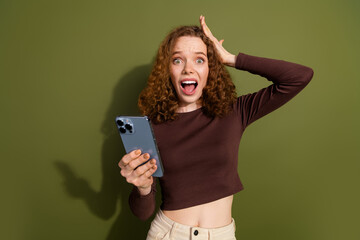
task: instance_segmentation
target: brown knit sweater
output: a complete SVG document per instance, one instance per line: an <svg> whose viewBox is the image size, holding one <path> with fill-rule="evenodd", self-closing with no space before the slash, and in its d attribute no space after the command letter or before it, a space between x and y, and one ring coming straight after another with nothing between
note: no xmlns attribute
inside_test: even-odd
<svg viewBox="0 0 360 240"><path fill-rule="evenodd" d="M186 113L181 113L175 121L158 124L153 124L154 131L164 168L164 176L159 179L162 195L161 210L176 210L210 202L236 193L243 189L237 170L238 162L238 151L241 137L246 127L256 120L280 107L302 90L309 82L314 74L312 69L301 65L280 60L257 57L239 53L237 57L235 67L240 70L244 70L264 77L273 82L273 84L254 93L240 96L233 106L233 111L223 118L210 118L204 115L202 108ZM145 196L141 196L135 186L129 197L129 202L132 212L142 220L149 218L155 212L156 179L154 179L151 192Z"/></svg>

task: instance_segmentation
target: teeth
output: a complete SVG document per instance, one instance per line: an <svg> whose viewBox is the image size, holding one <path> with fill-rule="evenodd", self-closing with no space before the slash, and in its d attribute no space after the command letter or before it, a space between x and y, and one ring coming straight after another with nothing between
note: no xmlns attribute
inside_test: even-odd
<svg viewBox="0 0 360 240"><path fill-rule="evenodd" d="M184 82L180 82L183 84L196 84L196 81L182 81Z"/></svg>

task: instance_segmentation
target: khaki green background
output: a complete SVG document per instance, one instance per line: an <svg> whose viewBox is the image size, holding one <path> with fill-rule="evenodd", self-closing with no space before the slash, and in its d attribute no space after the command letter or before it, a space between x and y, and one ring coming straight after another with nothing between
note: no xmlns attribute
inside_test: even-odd
<svg viewBox="0 0 360 240"><path fill-rule="evenodd" d="M233 213L237 226L236 238L250 240L360 240L360 191L359 111L360 7L359 1L341 0L295 1L291 0L227 1L97 1L0 0L0 46L1 162L0 239L8 240L77 239L97 240L144 239L151 220L143 223L130 213L127 202L130 187L120 175L117 163L124 153L113 120L117 114L137 114L136 105L137 95L145 84L159 43L170 30L178 25L197 24L199 15L203 14L215 36L225 39L224 47L235 54L239 51L253 55L288 60L312 67L315 72L312 82L297 96L283 107L251 125L244 134L239 152L239 173L246 189L235 195ZM270 84L267 80L249 73L230 69L240 95L255 91Z"/></svg>

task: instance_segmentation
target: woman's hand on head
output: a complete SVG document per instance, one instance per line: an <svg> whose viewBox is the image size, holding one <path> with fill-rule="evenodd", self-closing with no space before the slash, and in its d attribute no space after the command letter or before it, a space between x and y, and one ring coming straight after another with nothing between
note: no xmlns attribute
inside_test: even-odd
<svg viewBox="0 0 360 240"><path fill-rule="evenodd" d="M213 43L219 56L220 56L222 63L229 66L234 67L235 65L236 56L228 52L222 45L224 41L223 39L219 41L218 40L217 38L213 36L213 35L208 27L205 22L205 17L201 15L199 21L200 19L200 24L202 29L205 34Z"/></svg>
<svg viewBox="0 0 360 240"><path fill-rule="evenodd" d="M123 156L118 165L121 169L120 174L125 177L127 182L132 184L137 187L142 195L147 195L151 190L151 186L153 182L152 174L156 171L157 166L156 165L156 160L154 159L149 160L150 156L148 153L142 154L140 150L135 150ZM147 161L147 163L140 166L139 165Z"/></svg>

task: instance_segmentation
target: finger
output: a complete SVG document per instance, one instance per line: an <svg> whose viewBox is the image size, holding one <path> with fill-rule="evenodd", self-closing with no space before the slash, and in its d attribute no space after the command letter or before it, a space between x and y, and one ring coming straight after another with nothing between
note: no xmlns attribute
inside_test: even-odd
<svg viewBox="0 0 360 240"><path fill-rule="evenodd" d="M207 35L209 37L213 36L212 35L211 31L210 30L206 24L205 21L205 17L203 16L201 16L200 21L200 23L202 27L202 29L206 36Z"/></svg>
<svg viewBox="0 0 360 240"><path fill-rule="evenodd" d="M127 164L129 165L126 165L126 169L130 171L135 169L136 168L141 164L149 160L150 156L148 153L146 153L134 159Z"/></svg>
<svg viewBox="0 0 360 240"><path fill-rule="evenodd" d="M202 29L205 35L215 44L219 43L218 42L217 38L214 36L209 28L206 24L205 21L205 17L203 17L201 21L201 23Z"/></svg>
<svg viewBox="0 0 360 240"><path fill-rule="evenodd" d="M202 23L203 31L204 31L206 35L211 36L212 35L210 30L206 23L205 22L205 18L202 19Z"/></svg>
<svg viewBox="0 0 360 240"><path fill-rule="evenodd" d="M150 168L141 175L140 176L136 176L133 174L126 178L127 182L132 184L138 187L144 186L148 184L149 180L151 180L152 176L152 174L156 171L157 167L155 164L154 166Z"/></svg>
<svg viewBox="0 0 360 240"><path fill-rule="evenodd" d="M134 175L137 177L142 175L147 171L153 167L155 165L156 161L155 159L151 159L149 162L143 165L138 167L134 172Z"/></svg>
<svg viewBox="0 0 360 240"><path fill-rule="evenodd" d="M152 177L151 176L155 173L157 169L157 165L154 165L154 166L144 173L145 174L141 175L147 179Z"/></svg>
<svg viewBox="0 0 360 240"><path fill-rule="evenodd" d="M122 169L128 165L132 160L140 156L141 152L142 151L138 149L136 150L135 150L123 156L123 157L118 164L118 166Z"/></svg>

